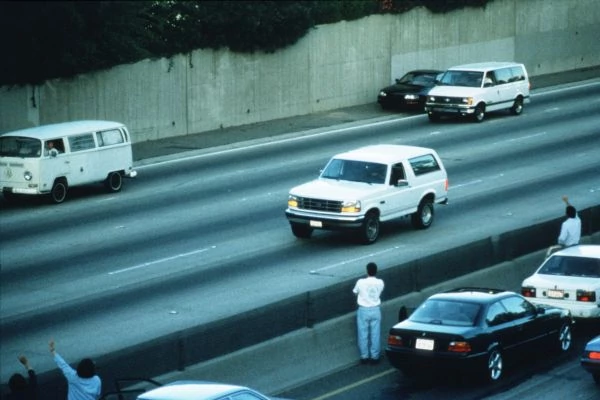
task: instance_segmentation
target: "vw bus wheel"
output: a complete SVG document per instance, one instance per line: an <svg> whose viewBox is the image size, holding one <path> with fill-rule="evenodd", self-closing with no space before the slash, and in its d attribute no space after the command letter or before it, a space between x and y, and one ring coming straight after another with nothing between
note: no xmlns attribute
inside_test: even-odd
<svg viewBox="0 0 600 400"><path fill-rule="evenodd" d="M117 192L121 190L122 186L122 177L120 173L118 172L111 172L106 179L105 184L105 185L109 192Z"/></svg>
<svg viewBox="0 0 600 400"><path fill-rule="evenodd" d="M51 191L50 194L51 200L54 204L58 204L63 202L65 200L67 192L67 186L66 181L65 181L61 179L56 181L55 181Z"/></svg>

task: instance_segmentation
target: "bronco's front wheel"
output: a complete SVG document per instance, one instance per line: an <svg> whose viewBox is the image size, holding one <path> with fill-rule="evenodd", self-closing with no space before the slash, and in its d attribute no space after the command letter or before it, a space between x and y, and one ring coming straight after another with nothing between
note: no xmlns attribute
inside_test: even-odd
<svg viewBox="0 0 600 400"><path fill-rule="evenodd" d="M361 239L364 244L371 244L375 242L378 238L380 229L380 222L378 216L375 212L369 212L365 217L364 221L360 229Z"/></svg>

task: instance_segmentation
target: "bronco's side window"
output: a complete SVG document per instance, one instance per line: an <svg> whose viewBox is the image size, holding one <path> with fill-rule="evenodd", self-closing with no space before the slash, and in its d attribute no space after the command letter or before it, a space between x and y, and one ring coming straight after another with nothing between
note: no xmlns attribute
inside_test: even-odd
<svg viewBox="0 0 600 400"><path fill-rule="evenodd" d="M409 160L410 165L413 169L415 175L418 176L431 172L440 170L440 167L436 159L431 154L427 154L422 156L416 157Z"/></svg>

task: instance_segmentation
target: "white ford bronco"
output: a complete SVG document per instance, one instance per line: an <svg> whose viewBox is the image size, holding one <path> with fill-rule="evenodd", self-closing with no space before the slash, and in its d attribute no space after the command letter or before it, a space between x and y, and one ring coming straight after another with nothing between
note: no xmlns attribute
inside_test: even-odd
<svg viewBox="0 0 600 400"><path fill-rule="evenodd" d="M362 242L366 244L374 243L379 235L381 222L411 215L412 225L420 229L426 229L432 224L434 215L434 203L447 204L448 180L446 171L439 156L433 149L411 146L382 144L364 147L334 156L328 163L317 179L293 188L289 191L288 206L285 212L293 233L297 238L310 238L314 229L337 230L351 229L357 232Z"/></svg>

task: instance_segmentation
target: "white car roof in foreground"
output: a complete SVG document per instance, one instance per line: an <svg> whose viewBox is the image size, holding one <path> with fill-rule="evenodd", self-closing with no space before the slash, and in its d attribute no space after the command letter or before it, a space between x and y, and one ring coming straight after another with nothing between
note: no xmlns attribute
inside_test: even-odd
<svg viewBox="0 0 600 400"><path fill-rule="evenodd" d="M572 246L556 252L551 255L553 256L572 256L592 258L600 258L600 245L578 245L576 246Z"/></svg>
<svg viewBox="0 0 600 400"><path fill-rule="evenodd" d="M149 391L138 396L138 400L209 400L219 398L240 390L244 390L253 391L245 387L227 384L196 381L177 381L172 383Z"/></svg>
<svg viewBox="0 0 600 400"><path fill-rule="evenodd" d="M379 144L363 147L335 155L334 158L338 158L348 160L353 160L380 163L396 163L406 159L428 154L436 153L432 149L421 147L401 145Z"/></svg>

